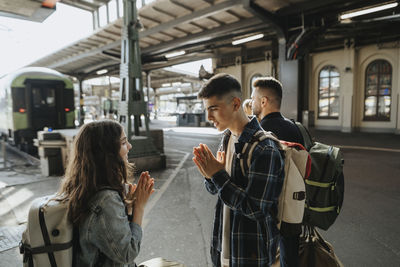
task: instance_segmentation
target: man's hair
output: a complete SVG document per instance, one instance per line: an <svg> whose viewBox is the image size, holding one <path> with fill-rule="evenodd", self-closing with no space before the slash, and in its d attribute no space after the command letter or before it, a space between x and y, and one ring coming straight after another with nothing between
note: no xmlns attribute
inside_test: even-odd
<svg viewBox="0 0 400 267"><path fill-rule="evenodd" d="M203 86L197 96L202 99L205 98L207 99L211 97L216 96L220 98L230 93L233 93L241 99L241 86L237 79L231 75L225 73L221 73L214 76L209 80Z"/></svg>
<svg viewBox="0 0 400 267"><path fill-rule="evenodd" d="M254 81L253 85L254 87L258 87L265 90L268 90L269 93L273 95L274 99L273 98L273 102L276 102L278 108L280 108L282 99L282 83L273 77L261 77Z"/></svg>

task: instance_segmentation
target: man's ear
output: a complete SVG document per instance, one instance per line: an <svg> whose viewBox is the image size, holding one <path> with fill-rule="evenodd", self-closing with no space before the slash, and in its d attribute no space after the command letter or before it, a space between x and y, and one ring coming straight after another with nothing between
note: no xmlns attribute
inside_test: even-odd
<svg viewBox="0 0 400 267"><path fill-rule="evenodd" d="M269 99L266 97L262 97L261 100L261 106L264 107L268 104Z"/></svg>
<svg viewBox="0 0 400 267"><path fill-rule="evenodd" d="M233 101L234 111L236 111L240 108L242 104L240 98L236 97L234 97L232 101Z"/></svg>

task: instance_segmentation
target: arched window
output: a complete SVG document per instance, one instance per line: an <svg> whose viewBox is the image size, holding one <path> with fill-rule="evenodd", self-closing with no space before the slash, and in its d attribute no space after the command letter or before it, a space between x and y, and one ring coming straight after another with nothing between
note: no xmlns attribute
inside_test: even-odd
<svg viewBox="0 0 400 267"><path fill-rule="evenodd" d="M319 72L319 82L318 105L318 117L325 119L337 119L339 115L339 103L340 81L340 76L339 72L336 67L332 66L326 66Z"/></svg>
<svg viewBox="0 0 400 267"><path fill-rule="evenodd" d="M364 120L373 121L390 121L391 99L392 75L392 68L389 62L385 60L375 60L369 64L366 70L365 96L364 107Z"/></svg>

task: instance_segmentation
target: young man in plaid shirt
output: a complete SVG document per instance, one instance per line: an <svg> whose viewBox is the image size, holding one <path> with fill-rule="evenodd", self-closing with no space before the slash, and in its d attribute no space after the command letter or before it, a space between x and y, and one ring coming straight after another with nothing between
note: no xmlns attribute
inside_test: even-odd
<svg viewBox="0 0 400 267"><path fill-rule="evenodd" d="M250 120L244 112L241 103L241 87L239 83L233 76L226 74L218 74L208 81L197 95L202 99L208 114L208 120L212 121L217 129L221 131L225 130L222 143L216 158L205 144L201 144L193 150L194 156L193 160L204 177L206 189L212 194L218 194L218 200L216 205L213 234L211 248L211 257L214 266L247 267L261 267L269 266L275 261L276 251L279 240L279 231L277 227L277 205L284 178L284 162L277 145L270 139L265 139L258 144L252 153L251 162L248 173L243 175L240 166L240 154L244 145L250 142L254 134L262 128L255 117Z"/></svg>

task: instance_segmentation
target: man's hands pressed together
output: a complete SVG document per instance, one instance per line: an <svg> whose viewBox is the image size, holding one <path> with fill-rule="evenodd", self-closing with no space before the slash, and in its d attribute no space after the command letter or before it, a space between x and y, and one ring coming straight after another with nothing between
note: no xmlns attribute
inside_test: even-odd
<svg viewBox="0 0 400 267"><path fill-rule="evenodd" d="M211 179L212 176L219 171L225 168L225 152L218 151L216 159L213 154L206 144L199 144L199 146L193 148L193 153L194 157L192 159L198 168L201 174L208 179Z"/></svg>

